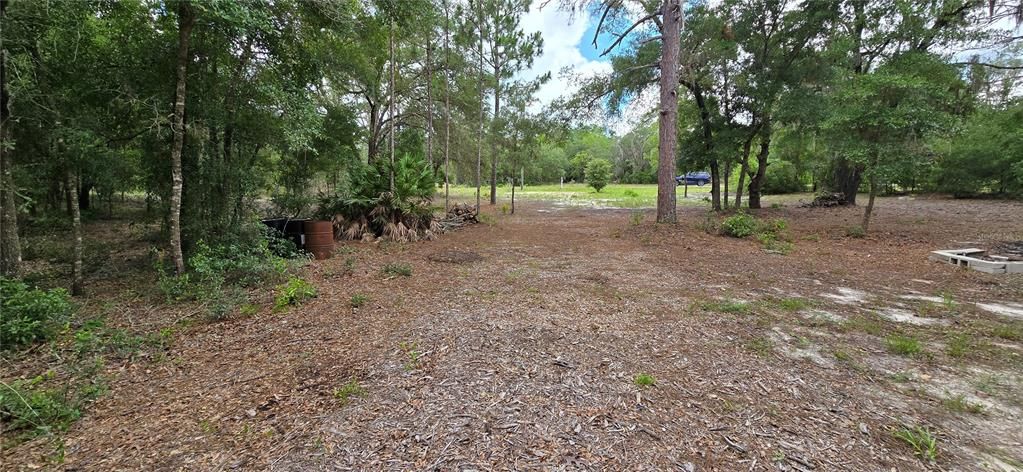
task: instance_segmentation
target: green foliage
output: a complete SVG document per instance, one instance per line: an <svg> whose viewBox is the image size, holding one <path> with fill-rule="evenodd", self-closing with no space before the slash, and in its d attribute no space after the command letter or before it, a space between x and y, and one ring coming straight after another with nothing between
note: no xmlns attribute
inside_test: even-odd
<svg viewBox="0 0 1023 472"><path fill-rule="evenodd" d="M851 227L847 229L846 236L853 238L863 238L866 236L866 232L862 226L857 225Z"/></svg>
<svg viewBox="0 0 1023 472"><path fill-rule="evenodd" d="M634 382L637 386L644 387L648 387L656 385L656 380L651 374L639 373L634 378Z"/></svg>
<svg viewBox="0 0 1023 472"><path fill-rule="evenodd" d="M755 234L759 226L755 218L747 213L740 211L724 220L721 225L721 232L726 235L738 238L745 238Z"/></svg>
<svg viewBox="0 0 1023 472"><path fill-rule="evenodd" d="M928 428L918 426L915 428L903 427L893 433L895 437L902 440L908 444L913 448L915 454L924 459L930 461L934 461L937 456L937 438L932 434Z"/></svg>
<svg viewBox="0 0 1023 472"><path fill-rule="evenodd" d="M37 385L45 380L43 376L28 381L16 380L10 384L0 381L0 417L5 425L5 430L24 432L27 437L64 431L81 416L80 406L82 402L73 398L69 398L69 392L43 388Z"/></svg>
<svg viewBox="0 0 1023 472"><path fill-rule="evenodd" d="M274 306L276 310L281 310L291 306L300 304L305 301L317 296L317 290L312 284L300 278L291 276L285 284L280 285L276 288L277 292Z"/></svg>
<svg viewBox="0 0 1023 472"><path fill-rule="evenodd" d="M948 152L939 155L933 172L936 190L960 196L970 196L985 193L1004 194L1014 196L1023 196L1023 126L1023 101L1018 101L1003 109L987 108L969 117L959 135L950 137L939 145L947 146Z"/></svg>
<svg viewBox="0 0 1023 472"><path fill-rule="evenodd" d="M600 159L592 159L586 164L585 171L585 181L599 193L609 183L611 176L611 166L610 162Z"/></svg>
<svg viewBox="0 0 1023 472"><path fill-rule="evenodd" d="M389 263L384 266L382 270L382 273L389 278L400 276L409 277L412 275L412 268L410 264L398 262L399 263Z"/></svg>
<svg viewBox="0 0 1023 472"><path fill-rule="evenodd" d="M31 343L48 339L53 336L72 311L72 305L66 289L43 290L31 288L19 280L0 277L0 348L5 350L18 348Z"/></svg>
<svg viewBox="0 0 1023 472"><path fill-rule="evenodd" d="M762 190L765 194L781 194L802 192L806 190L801 174L793 163L785 161L771 162L767 169Z"/></svg>
<svg viewBox="0 0 1023 472"><path fill-rule="evenodd" d="M396 162L394 170L394 190L390 191L390 171L387 163L381 159L373 166L356 165L349 169L350 184L347 191L333 195L321 196L316 214L325 219L332 219L342 228L341 237L350 240L372 237L388 240L409 242L432 238L439 229L433 219L431 200L433 193L433 173L428 164L416 155L406 154Z"/></svg>

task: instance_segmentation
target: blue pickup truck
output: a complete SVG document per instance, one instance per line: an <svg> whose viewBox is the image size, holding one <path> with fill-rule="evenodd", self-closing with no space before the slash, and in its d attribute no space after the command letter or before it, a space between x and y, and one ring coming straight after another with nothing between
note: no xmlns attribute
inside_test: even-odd
<svg viewBox="0 0 1023 472"><path fill-rule="evenodd" d="M701 186L710 182L712 178L708 172L691 172L686 174L678 176L675 178L677 185L681 185L685 184Z"/></svg>

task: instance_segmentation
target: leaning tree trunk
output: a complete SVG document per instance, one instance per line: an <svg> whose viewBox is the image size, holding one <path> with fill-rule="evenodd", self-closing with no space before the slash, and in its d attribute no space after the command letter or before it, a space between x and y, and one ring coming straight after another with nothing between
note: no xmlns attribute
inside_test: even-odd
<svg viewBox="0 0 1023 472"><path fill-rule="evenodd" d="M15 197L12 166L13 162L12 156L13 144L10 139L10 96L8 92L6 70L7 51L0 42L0 275L7 276L16 276L19 272L21 260L20 242L18 236L17 209ZM0 24L2 24L7 4L7 0L0 0Z"/></svg>
<svg viewBox="0 0 1023 472"><path fill-rule="evenodd" d="M662 56L660 60L660 103L658 157L658 185L656 221L660 223L673 223L677 222L676 209L675 153L677 137L678 85L681 21L681 10L679 0L664 0L662 7Z"/></svg>
<svg viewBox="0 0 1023 472"><path fill-rule="evenodd" d="M761 196L762 190L766 177L771 139L771 123L765 119L761 133L760 150L757 156L758 167L756 172L752 177L749 184L748 204L751 209L761 209Z"/></svg>
<svg viewBox="0 0 1023 472"><path fill-rule="evenodd" d="M179 4L178 13L179 40L177 55L177 78L173 122L173 146L171 155L172 173L172 189L170 214L171 250L177 275L184 274L185 267L182 249L181 228L181 209L183 182L181 161L185 135L185 109L187 74L187 67L189 60L189 39L195 20L191 7L187 1L183 1Z"/></svg>
<svg viewBox="0 0 1023 472"><path fill-rule="evenodd" d="M876 177L872 176L868 179L869 185L869 194L868 203L865 209L862 224L863 233L866 234L869 228L869 225L875 201L877 187L876 182Z"/></svg>
<svg viewBox="0 0 1023 472"><path fill-rule="evenodd" d="M73 256L71 276L71 291L72 295L77 296L84 294L84 285L82 271L83 244L81 226L81 216L78 199L78 193L74 191L70 191L71 205L71 216L73 240ZM69 168L65 172L66 185L71 189L75 189L78 183L75 173Z"/></svg>

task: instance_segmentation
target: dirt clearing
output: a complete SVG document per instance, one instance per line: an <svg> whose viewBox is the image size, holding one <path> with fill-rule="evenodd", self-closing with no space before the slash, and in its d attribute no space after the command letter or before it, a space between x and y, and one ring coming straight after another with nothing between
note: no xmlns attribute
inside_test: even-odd
<svg viewBox="0 0 1023 472"><path fill-rule="evenodd" d="M514 217L494 213L482 223L417 244L349 244L334 259L309 264L306 277L320 291L317 298L285 312L262 311L216 323L197 323L178 330L165 358L105 366L114 375L108 390L65 435L63 468L81 470L553 469L706 470L1017 470L1023 466L1023 276L991 275L927 261L928 251L972 241L988 244L1019 240L1023 226L1023 204L1005 202L883 198L876 208L875 232L858 240L845 234L860 219L860 208L799 209L795 205L759 211L758 218L785 218L793 249L786 255L765 252L759 242L712 235L704 210L680 206L681 225L654 225L652 212L639 221L630 210L596 210L556 207L539 202L518 203ZM112 318L125 325L171 325L177 317L139 301L95 297L88 304L115 303ZM4 469L45 467L53 442L40 439L4 451ZM936 437L936 461L921 460L909 443L895 436L904 427ZM6 361L4 379L39 374L28 361ZM380 268L397 262L412 266L412 276L386 277ZM367 302L353 309L352 295L364 296Z"/></svg>

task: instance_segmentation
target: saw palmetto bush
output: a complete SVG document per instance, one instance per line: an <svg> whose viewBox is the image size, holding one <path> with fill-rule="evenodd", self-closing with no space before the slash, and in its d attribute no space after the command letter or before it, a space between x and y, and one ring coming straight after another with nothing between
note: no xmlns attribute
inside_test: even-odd
<svg viewBox="0 0 1023 472"><path fill-rule="evenodd" d="M438 230L438 223L434 220L431 205L434 177L428 165L421 158L407 153L394 164L394 186L391 190L389 163L379 159L374 165L364 165L351 169L349 175L350 182L347 191L340 194L321 196L318 217L333 220L336 237L347 240L368 240L378 238L391 241L409 242L432 238Z"/></svg>

